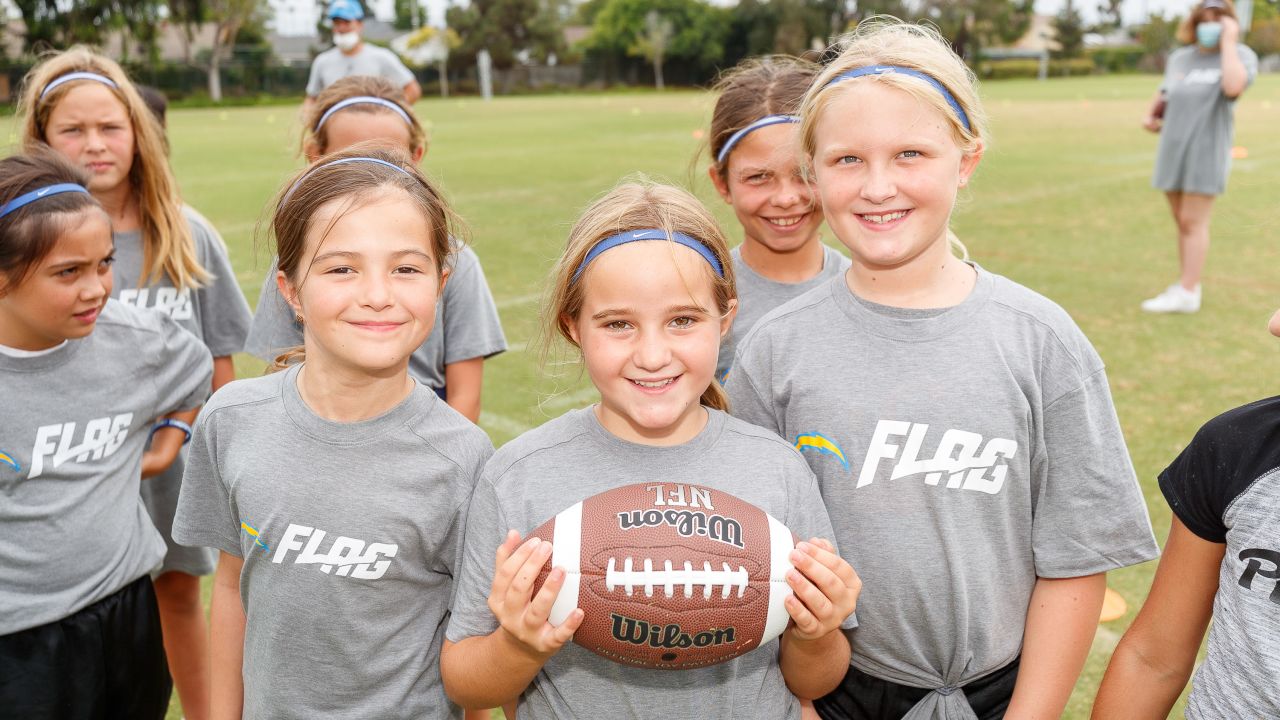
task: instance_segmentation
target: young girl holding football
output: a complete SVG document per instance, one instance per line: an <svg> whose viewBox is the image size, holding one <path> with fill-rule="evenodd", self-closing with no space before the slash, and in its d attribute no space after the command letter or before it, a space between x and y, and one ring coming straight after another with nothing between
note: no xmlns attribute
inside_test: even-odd
<svg viewBox="0 0 1280 720"><path fill-rule="evenodd" d="M497 309L476 253L469 247L460 243L454 253L449 281L437 307L436 327L410 359L410 374L434 390L452 406L474 422L479 421L484 360L507 349ZM339 80L321 92L307 110L302 146L307 159L313 162L328 153L340 151L360 142L377 142L409 154L416 164L426 152L426 141L422 126L401 93L382 77L355 76ZM301 343L304 330L276 288L276 269L274 262L264 281L246 349L269 362Z"/></svg>
<svg viewBox="0 0 1280 720"><path fill-rule="evenodd" d="M453 215L440 195L403 154L378 149L359 149L328 156L302 173L277 201L272 225L279 259L278 287L305 327L301 361L280 372L228 384L212 398L197 422L175 525L178 541L220 549L212 604L213 713L216 718L298 717L317 718L385 717L446 718L456 714L441 688L438 661L468 499L491 446L485 434L408 373L409 357L431 331L453 248Z"/></svg>
<svg viewBox="0 0 1280 720"><path fill-rule="evenodd" d="M959 188L968 183L982 155L985 127L973 76L936 31L895 21L860 24L841 53L818 77L801 106L801 139L829 225L854 261L846 274L783 306L757 325L738 350L728 391L736 415L777 432L801 449L820 481L841 551L866 581L848 674L835 692L815 704L827 718L1057 717L1061 714L1091 644L1105 588L1105 571L1154 558L1158 551L1115 413L1101 359L1067 314L1050 300L950 253L947 227Z"/></svg>
<svg viewBox="0 0 1280 720"><path fill-rule="evenodd" d="M576 645L566 644L586 616L576 608L556 627L548 621L553 598L564 581L563 568L554 569L538 594L531 593L533 578L552 555L550 543L520 538L574 502L619 486L648 481L704 485L733 494L769 512L802 538L827 537L832 532L813 477L798 454L775 436L726 415L724 394L713 378L719 341L731 322L735 306L733 269L724 237L708 212L687 192L661 185L623 184L592 205L571 231L566 250L555 269L544 324L549 337L560 336L580 351L586 370L602 399L594 407L572 411L508 443L487 464L470 505L463 564L442 660L443 679L451 696L463 706L482 707L517 701L520 720L593 716L607 697L612 717L666 718L711 712L727 717L800 718L799 697L812 698L827 692L839 681L850 649L839 627L851 618L860 583L852 569L822 541L811 539L790 554L797 570L787 577L796 594L785 605L794 622L779 640L726 663L677 673L619 665Z"/></svg>
<svg viewBox="0 0 1280 720"><path fill-rule="evenodd" d="M0 702L6 716L41 718L120 717L162 719L172 692L150 572L162 562L166 546L139 501L139 480L162 471L178 455L198 407L208 395L212 367L208 349L170 318L111 300L114 249L109 218L87 188L89 175L47 148L0 160L0 386L7 408L0 416L0 524Z"/></svg>
<svg viewBox="0 0 1280 720"><path fill-rule="evenodd" d="M121 302L166 313L204 342L214 357L214 390L234 378L233 354L243 350L251 315L220 237L204 219L184 206L168 163L163 128L117 63L79 46L45 60L27 76L22 97L23 137L28 147L44 142L90 173L89 189L111 217L116 260L113 296ZM188 717L198 719L207 701L207 629L199 588L199 576L212 573L214 555L208 548L185 548L171 541L171 525L182 476L183 455L161 475L142 485L144 502L170 548L155 583L171 670Z"/></svg>
<svg viewBox="0 0 1280 720"><path fill-rule="evenodd" d="M716 376L722 380L727 379L736 346L758 320L774 308L845 272L850 260L822 243L819 232L824 214L801 164L797 140L798 106L820 68L811 63L784 55L748 60L724 75L715 86L719 94L711 120L709 146L712 163L707 172L719 195L732 206L743 231L743 242L731 252L739 302L736 318L720 347Z"/></svg>

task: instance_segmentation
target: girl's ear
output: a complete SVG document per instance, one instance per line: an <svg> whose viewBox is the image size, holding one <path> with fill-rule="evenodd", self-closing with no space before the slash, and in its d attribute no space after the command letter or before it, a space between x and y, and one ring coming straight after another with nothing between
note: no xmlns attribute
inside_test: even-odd
<svg viewBox="0 0 1280 720"><path fill-rule="evenodd" d="M714 187L718 193L726 203L732 203L732 201L727 182L721 175L714 164L708 167L708 174Z"/></svg>
<svg viewBox="0 0 1280 720"><path fill-rule="evenodd" d="M728 309L720 321L721 328L720 335L721 341L726 337L730 330L738 309L738 299L730 299Z"/></svg>
<svg viewBox="0 0 1280 720"><path fill-rule="evenodd" d="M318 143L313 139L307 141L304 146L304 154L309 164L316 161L323 154Z"/></svg>
<svg viewBox="0 0 1280 720"><path fill-rule="evenodd" d="M280 295L290 307L298 320L302 320L302 309L297 296L297 288L295 288L284 272L278 270L276 274L277 285Z"/></svg>
<svg viewBox="0 0 1280 720"><path fill-rule="evenodd" d="M424 144L412 152L412 158L415 165L419 163L425 155L427 151L427 146Z"/></svg>
<svg viewBox="0 0 1280 720"><path fill-rule="evenodd" d="M982 142L978 140L978 147L971 153L967 154L962 157L960 165L959 182L960 187L966 185L980 162L984 153L985 148Z"/></svg>
<svg viewBox="0 0 1280 720"><path fill-rule="evenodd" d="M578 327L574 318L567 314L562 314L560 320L562 326L566 328L575 345L581 346Z"/></svg>

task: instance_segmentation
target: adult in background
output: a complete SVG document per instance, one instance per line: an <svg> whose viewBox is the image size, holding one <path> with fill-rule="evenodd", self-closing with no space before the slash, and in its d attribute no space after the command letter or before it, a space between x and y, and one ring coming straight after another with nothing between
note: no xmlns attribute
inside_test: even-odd
<svg viewBox="0 0 1280 720"><path fill-rule="evenodd" d="M357 75L385 77L397 87L401 87L409 104L416 102L421 96L421 88L413 74L391 50L363 43L361 36L364 12L359 0L333 0L326 15L332 22L334 47L319 54L313 62L307 87L307 104L325 88L341 78Z"/></svg>
<svg viewBox="0 0 1280 720"><path fill-rule="evenodd" d="M1195 313L1201 306L1201 276L1208 251L1210 218L1215 197L1224 191L1229 167L1234 125L1234 103L1257 74L1257 57L1253 50L1239 43L1240 29L1231 0L1203 0L1180 25L1176 37L1186 45L1170 53L1163 81L1143 127L1161 135L1152 185L1165 192L1177 226L1181 276L1178 281L1153 298L1143 301L1142 310L1157 313Z"/></svg>

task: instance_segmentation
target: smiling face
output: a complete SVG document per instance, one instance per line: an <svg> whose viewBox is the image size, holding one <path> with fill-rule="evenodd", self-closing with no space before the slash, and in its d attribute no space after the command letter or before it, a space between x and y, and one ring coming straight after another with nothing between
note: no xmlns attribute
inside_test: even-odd
<svg viewBox="0 0 1280 720"><path fill-rule="evenodd" d="M134 161L135 141L133 126L127 110L110 88L96 81L80 81L70 88L51 110L44 130L46 142L65 157L89 171L91 177L88 187L94 193L115 191L126 183Z"/></svg>
<svg viewBox="0 0 1280 720"><path fill-rule="evenodd" d="M369 141L411 155L416 163L421 159L424 149L419 147L415 152L412 146L410 129L402 118L391 111L363 112L354 109L340 110L329 118L323 125L326 147L311 146L307 148L308 160L314 161L324 154L339 152L358 143Z"/></svg>
<svg viewBox="0 0 1280 720"><path fill-rule="evenodd" d="M939 261L949 253L946 230L958 188L966 182L976 167L982 152L964 155L953 137L950 122L938 109L906 92L876 80L851 80L824 108L814 127L814 175L829 227L850 251L855 262L869 270L890 270L922 262Z"/></svg>
<svg viewBox="0 0 1280 720"><path fill-rule="evenodd" d="M307 362L368 375L403 372L412 352L422 344L433 326L441 284L428 221L402 190L379 192L375 200L347 209L350 197L340 197L321 206L308 225L305 255L298 267L299 287L280 272L277 278L282 294L303 320Z"/></svg>
<svg viewBox="0 0 1280 720"><path fill-rule="evenodd" d="M710 176L721 197L731 205L744 231L744 242L758 243L775 253L794 252L818 240L818 231L823 219L821 207L817 203L813 188L803 178L796 143L797 125L788 123L764 127L749 133L733 148L728 158L724 178L713 165Z"/></svg>
<svg viewBox="0 0 1280 720"><path fill-rule="evenodd" d="M652 445L676 445L692 439L705 426L706 415L699 402L702 395L713 379L720 339L728 329L733 315L722 319L716 305L708 263L694 250L667 242L641 241L612 248L596 258L582 275L584 301L578 316L568 320L571 335L582 351L587 372L602 397L597 412L603 426L621 439Z"/></svg>
<svg viewBox="0 0 1280 720"><path fill-rule="evenodd" d="M95 208L65 216L63 231L49 253L14 287L10 288L5 281L0 280L0 345L31 351L52 348L65 340L84 337L91 333L112 289L111 265L114 248L109 224L104 212Z"/></svg>

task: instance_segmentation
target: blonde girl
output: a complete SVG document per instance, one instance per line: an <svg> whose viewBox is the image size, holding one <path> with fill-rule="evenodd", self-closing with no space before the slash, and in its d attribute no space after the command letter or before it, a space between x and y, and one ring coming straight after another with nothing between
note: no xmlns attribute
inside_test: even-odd
<svg viewBox="0 0 1280 720"><path fill-rule="evenodd" d="M478 256L469 246L461 244L453 255L455 264L437 310L435 329L410 360L410 373L474 422L479 421L484 361L508 348L498 314ZM409 154L417 164L427 151L426 137L421 124L399 90L382 77L354 76L341 79L324 89L306 109L301 147L309 162L361 142L374 142ZM274 264L266 276L247 343L247 350L269 362L301 343L303 330L276 288Z"/></svg>
<svg viewBox="0 0 1280 720"><path fill-rule="evenodd" d="M831 529L813 478L798 454L775 436L726 415L725 395L713 378L719 342L730 323L736 303L733 270L724 236L709 213L688 192L662 185L627 182L589 206L571 232L565 252L554 269L544 319L546 336L563 339L578 353L601 398L597 405L568 413L508 443L487 463L469 511L463 566L442 659L443 678L450 696L466 707L488 707L517 701L520 720L598 715L602 698L608 698L610 718L731 717L800 718L800 698L818 697L838 684L850 650L838 628L850 619L860 586L856 574L823 540ZM575 608L559 626L549 623L549 610L565 575L559 567L535 596L530 582L552 555L550 544L520 538L566 506L611 488L654 479L719 488L758 505L806 539L792 555L798 571L788 578L795 593L786 603L794 622L779 640L726 663L679 673L622 666L567 642L585 616Z"/></svg>
<svg viewBox="0 0 1280 720"><path fill-rule="evenodd" d="M849 260L821 242L822 209L802 165L798 144L798 106L819 70L818 65L785 55L748 59L722 76L714 86L719 95L711 118L709 150L712 162L707 172L718 193L733 209L742 230L742 243L731 251L740 302L733 326L721 345L716 377L726 381L736 346L760 318L774 308L847 270Z"/></svg>
<svg viewBox="0 0 1280 720"><path fill-rule="evenodd" d="M408 373L410 356L431 331L454 245L454 219L444 199L403 154L365 146L327 157L305 170L280 195L273 213L280 293L305 323L300 361L280 372L228 384L212 398L197 422L174 531L179 541L220 550L212 603L212 711L215 718L303 717L308 718L407 717L444 720L457 714L442 690L438 661L469 495L492 448L485 434Z"/></svg>
<svg viewBox="0 0 1280 720"><path fill-rule="evenodd" d="M1061 714L1090 646L1104 593L1106 571L1153 558L1158 552L1113 406L1102 361L1068 314L1043 296L951 254L947 228L958 190L971 181L988 135L973 76L935 30L893 21L872 21L862 23L812 85L801 107L801 140L829 225L854 261L845 275L779 309L756 327L738 351L728 389L735 414L779 433L801 450L819 479L841 550L866 581L849 671L837 690L814 704L826 718L1056 717Z"/></svg>
<svg viewBox="0 0 1280 720"><path fill-rule="evenodd" d="M214 389L234 378L233 354L243 349L251 315L220 237L204 219L184 206L167 160L164 131L127 76L116 63L88 49L77 47L48 57L28 74L20 102L23 141L29 147L44 142L90 173L89 189L110 216L116 252L114 296L123 303L164 312L203 341L214 357ZM207 696L207 630L199 590L199 577L213 571L213 554L205 548L184 548L171 541L170 533L185 453L162 474L141 486L149 513L169 545L156 585L170 667L188 718L200 720Z"/></svg>

